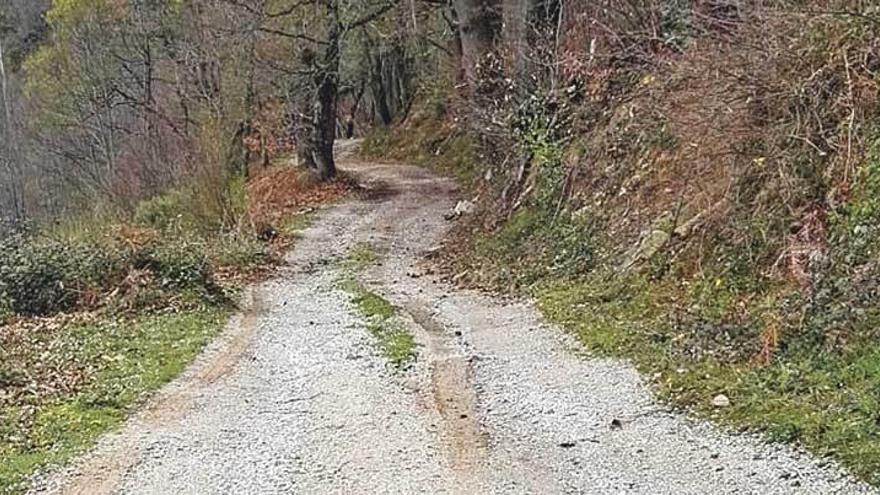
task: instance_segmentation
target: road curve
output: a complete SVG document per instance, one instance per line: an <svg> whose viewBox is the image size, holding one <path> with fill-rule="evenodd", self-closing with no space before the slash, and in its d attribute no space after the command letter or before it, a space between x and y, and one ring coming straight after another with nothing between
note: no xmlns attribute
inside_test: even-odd
<svg viewBox="0 0 880 495"><path fill-rule="evenodd" d="M441 240L449 224L442 217L453 207L457 193L452 182L415 167L349 162L342 164L377 194L322 210L288 257L286 265L274 278L249 290L246 308L181 377L161 391L118 432L105 437L94 450L64 470L36 477L33 493L70 494L444 494L717 494L827 494L876 493L831 465L784 446L769 445L752 436L734 435L671 412L655 401L637 372L623 361L585 357L561 330L543 323L530 304L505 302L473 292L457 290L421 271L418 260ZM340 259L358 243L370 243L380 256L378 262L360 275L363 282L393 302L419 342L417 363L404 373L390 369L376 351L347 294L339 287Z"/></svg>

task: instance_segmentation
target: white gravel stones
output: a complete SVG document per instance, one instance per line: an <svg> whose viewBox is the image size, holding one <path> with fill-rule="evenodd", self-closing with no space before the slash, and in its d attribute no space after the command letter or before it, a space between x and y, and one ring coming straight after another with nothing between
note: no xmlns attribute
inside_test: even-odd
<svg viewBox="0 0 880 495"><path fill-rule="evenodd" d="M353 201L323 212L290 256L290 269L257 288L260 311L238 321L181 377L71 469L39 478L36 493L208 494L449 493L730 494L876 493L832 467L787 447L768 445L751 436L733 435L667 411L655 402L637 372L625 362L583 358L563 332L543 324L533 308L523 303L506 304L482 295L451 289L429 276L410 277L420 253L436 245L448 226L442 215L455 206L453 185L422 170L386 165L357 165L366 179L382 179L400 193L371 201ZM417 365L407 372L394 372L377 354L344 293L337 288L334 264L325 262L359 242L372 242L380 253L380 263L363 275L363 280L409 314L420 345Z"/></svg>

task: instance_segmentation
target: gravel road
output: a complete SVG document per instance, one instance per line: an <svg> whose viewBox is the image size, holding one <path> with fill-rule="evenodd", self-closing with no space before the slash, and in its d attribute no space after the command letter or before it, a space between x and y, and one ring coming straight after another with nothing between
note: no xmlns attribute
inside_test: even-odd
<svg viewBox="0 0 880 495"><path fill-rule="evenodd" d="M442 218L455 204L456 190L452 183L410 166L344 163L379 193L372 199L353 200L323 211L290 254L285 268L272 280L254 287L248 294L246 309L182 376L159 393L117 433L106 436L94 450L65 470L39 476L33 493L130 494L348 494L355 493L546 494L875 493L829 464L785 447L768 445L751 436L733 435L671 412L655 402L638 373L625 362L585 357L561 330L543 323L530 304L504 302L480 294L454 289L420 270L418 260L441 240L449 223ZM419 343L417 364L405 372L395 371L378 355L364 324L339 285L339 260L357 243L371 243L380 260L360 275L361 281L392 301Z"/></svg>

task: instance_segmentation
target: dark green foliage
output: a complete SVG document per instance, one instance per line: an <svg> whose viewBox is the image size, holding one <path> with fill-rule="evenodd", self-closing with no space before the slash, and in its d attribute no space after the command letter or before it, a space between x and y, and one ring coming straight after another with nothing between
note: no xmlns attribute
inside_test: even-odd
<svg viewBox="0 0 880 495"><path fill-rule="evenodd" d="M880 297L880 191L880 139L875 138L872 142L864 164L854 186L853 195L849 203L832 214L829 219L828 252L816 269L816 281L812 296L806 303L806 316L803 332L810 338L803 343L834 351L851 348L856 345L871 344L880 336L880 307L876 304Z"/></svg>
<svg viewBox="0 0 880 495"><path fill-rule="evenodd" d="M120 253L92 243L69 243L23 234L16 234L7 237L0 244L0 298L11 312L26 315L45 315L72 309L84 293L90 289L106 286L118 281L123 275L123 262Z"/></svg>
<svg viewBox="0 0 880 495"><path fill-rule="evenodd" d="M165 291L194 290L208 297L219 292L214 282L207 248L204 243L194 240L157 240L136 247L111 237L100 237L95 240L59 240L31 234L15 234L0 242L0 318L4 319L15 314L44 316L75 309L82 305L95 304L100 296L118 289L130 289L123 282L132 270L148 271L148 280L155 285L154 295L159 298ZM148 291L140 291L142 297Z"/></svg>
<svg viewBox="0 0 880 495"><path fill-rule="evenodd" d="M180 289L211 288L213 284L211 273L211 266L204 246L199 241L170 241L156 244L134 254L134 263L136 268L150 270L156 277L161 287L167 289Z"/></svg>

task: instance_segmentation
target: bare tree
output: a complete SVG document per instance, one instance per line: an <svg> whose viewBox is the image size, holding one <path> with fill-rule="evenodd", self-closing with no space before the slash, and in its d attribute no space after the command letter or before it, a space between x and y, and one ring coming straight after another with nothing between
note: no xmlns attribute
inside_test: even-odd
<svg viewBox="0 0 880 495"><path fill-rule="evenodd" d="M282 2L270 5L262 0L223 0L228 4L238 7L258 19L256 31L264 35L289 42L290 46L286 60L269 61L270 65L291 79L291 95L294 126L300 163L309 168L324 181L337 175L333 149L337 134L337 117L339 103L341 54L343 44L353 32L381 18L397 4L397 0L369 0L361 2L350 2L339 0L315 0Z"/></svg>

